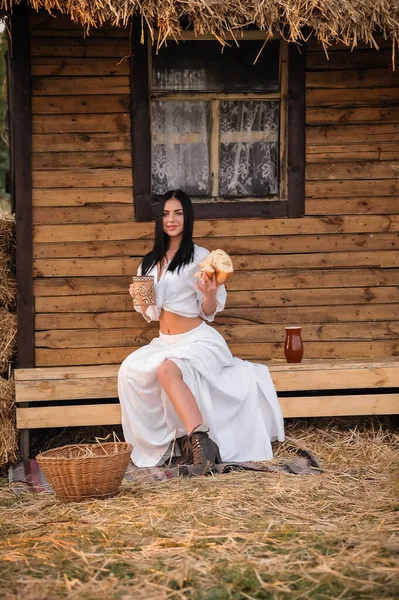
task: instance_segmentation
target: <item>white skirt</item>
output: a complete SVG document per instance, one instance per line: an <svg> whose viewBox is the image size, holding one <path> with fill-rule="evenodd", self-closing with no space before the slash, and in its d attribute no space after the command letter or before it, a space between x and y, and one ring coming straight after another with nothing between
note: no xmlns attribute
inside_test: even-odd
<svg viewBox="0 0 399 600"><path fill-rule="evenodd" d="M133 445L132 461L139 467L157 466L174 439L188 434L157 378L157 368L166 360L172 360L181 370L183 379L195 397L204 422L209 428L209 436L218 444L223 462L259 461L272 459L271 440L284 440L283 418L274 386L267 367L233 357L224 339L217 330L204 323L186 333L175 335L160 334L147 345L130 354L121 365L118 376L118 387L122 413L122 424L125 440Z"/></svg>

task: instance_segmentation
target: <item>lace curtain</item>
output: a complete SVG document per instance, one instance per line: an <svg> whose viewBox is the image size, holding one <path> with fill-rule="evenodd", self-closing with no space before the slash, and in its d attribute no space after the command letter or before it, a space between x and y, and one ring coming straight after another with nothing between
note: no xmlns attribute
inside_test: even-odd
<svg viewBox="0 0 399 600"><path fill-rule="evenodd" d="M209 119L210 107L208 102L199 101L195 102L184 101L180 102L154 101L152 107L152 194L162 194L171 189L183 189L188 195L199 196L208 196L210 192L209 151Z"/></svg>
<svg viewBox="0 0 399 600"><path fill-rule="evenodd" d="M238 101L219 101L220 120L219 125L220 144L219 149L219 196L228 197L275 196L279 191L279 103L275 101ZM211 196L210 163L210 102L202 101L153 101L152 106L152 193L161 194L170 189L182 188L191 196Z"/></svg>
<svg viewBox="0 0 399 600"><path fill-rule="evenodd" d="M220 137L219 196L272 196L278 194L278 156L279 102L254 101L222 101L220 105Z"/></svg>

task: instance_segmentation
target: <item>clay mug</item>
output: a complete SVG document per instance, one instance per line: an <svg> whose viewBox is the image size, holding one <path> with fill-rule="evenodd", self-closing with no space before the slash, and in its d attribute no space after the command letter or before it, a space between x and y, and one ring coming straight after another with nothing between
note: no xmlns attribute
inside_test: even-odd
<svg viewBox="0 0 399 600"><path fill-rule="evenodd" d="M285 328L285 336L284 354L286 359L288 363L301 363L303 356L303 345L301 337L301 332L302 328L297 326L291 326Z"/></svg>
<svg viewBox="0 0 399 600"><path fill-rule="evenodd" d="M144 306L155 305L156 301L155 291L154 284L154 276L133 276L133 305L138 306Z"/></svg>

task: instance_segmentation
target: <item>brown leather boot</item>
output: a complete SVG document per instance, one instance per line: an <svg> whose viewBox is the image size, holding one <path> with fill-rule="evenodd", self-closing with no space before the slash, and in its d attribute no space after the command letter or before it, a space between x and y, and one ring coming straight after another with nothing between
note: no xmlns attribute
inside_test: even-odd
<svg viewBox="0 0 399 600"><path fill-rule="evenodd" d="M180 450L181 456L176 458L176 464L180 465L184 465L193 464L193 457L191 448L188 437L187 435L177 438L177 440Z"/></svg>
<svg viewBox="0 0 399 600"><path fill-rule="evenodd" d="M214 468L215 464L218 464L222 463L218 446L212 439L210 439L207 432L196 431L188 435L188 439L192 454L192 464L203 468L206 470Z"/></svg>

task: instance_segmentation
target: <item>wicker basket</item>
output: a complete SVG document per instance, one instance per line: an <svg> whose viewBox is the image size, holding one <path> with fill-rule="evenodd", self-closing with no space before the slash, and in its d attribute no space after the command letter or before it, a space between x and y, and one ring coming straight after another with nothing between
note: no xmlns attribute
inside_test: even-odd
<svg viewBox="0 0 399 600"><path fill-rule="evenodd" d="M39 454L36 459L53 489L56 496L65 501L78 501L88 498L104 498L112 496L118 491L127 468L132 450L131 444L120 442L110 442L99 444L87 444L69 445L49 450Z"/></svg>

